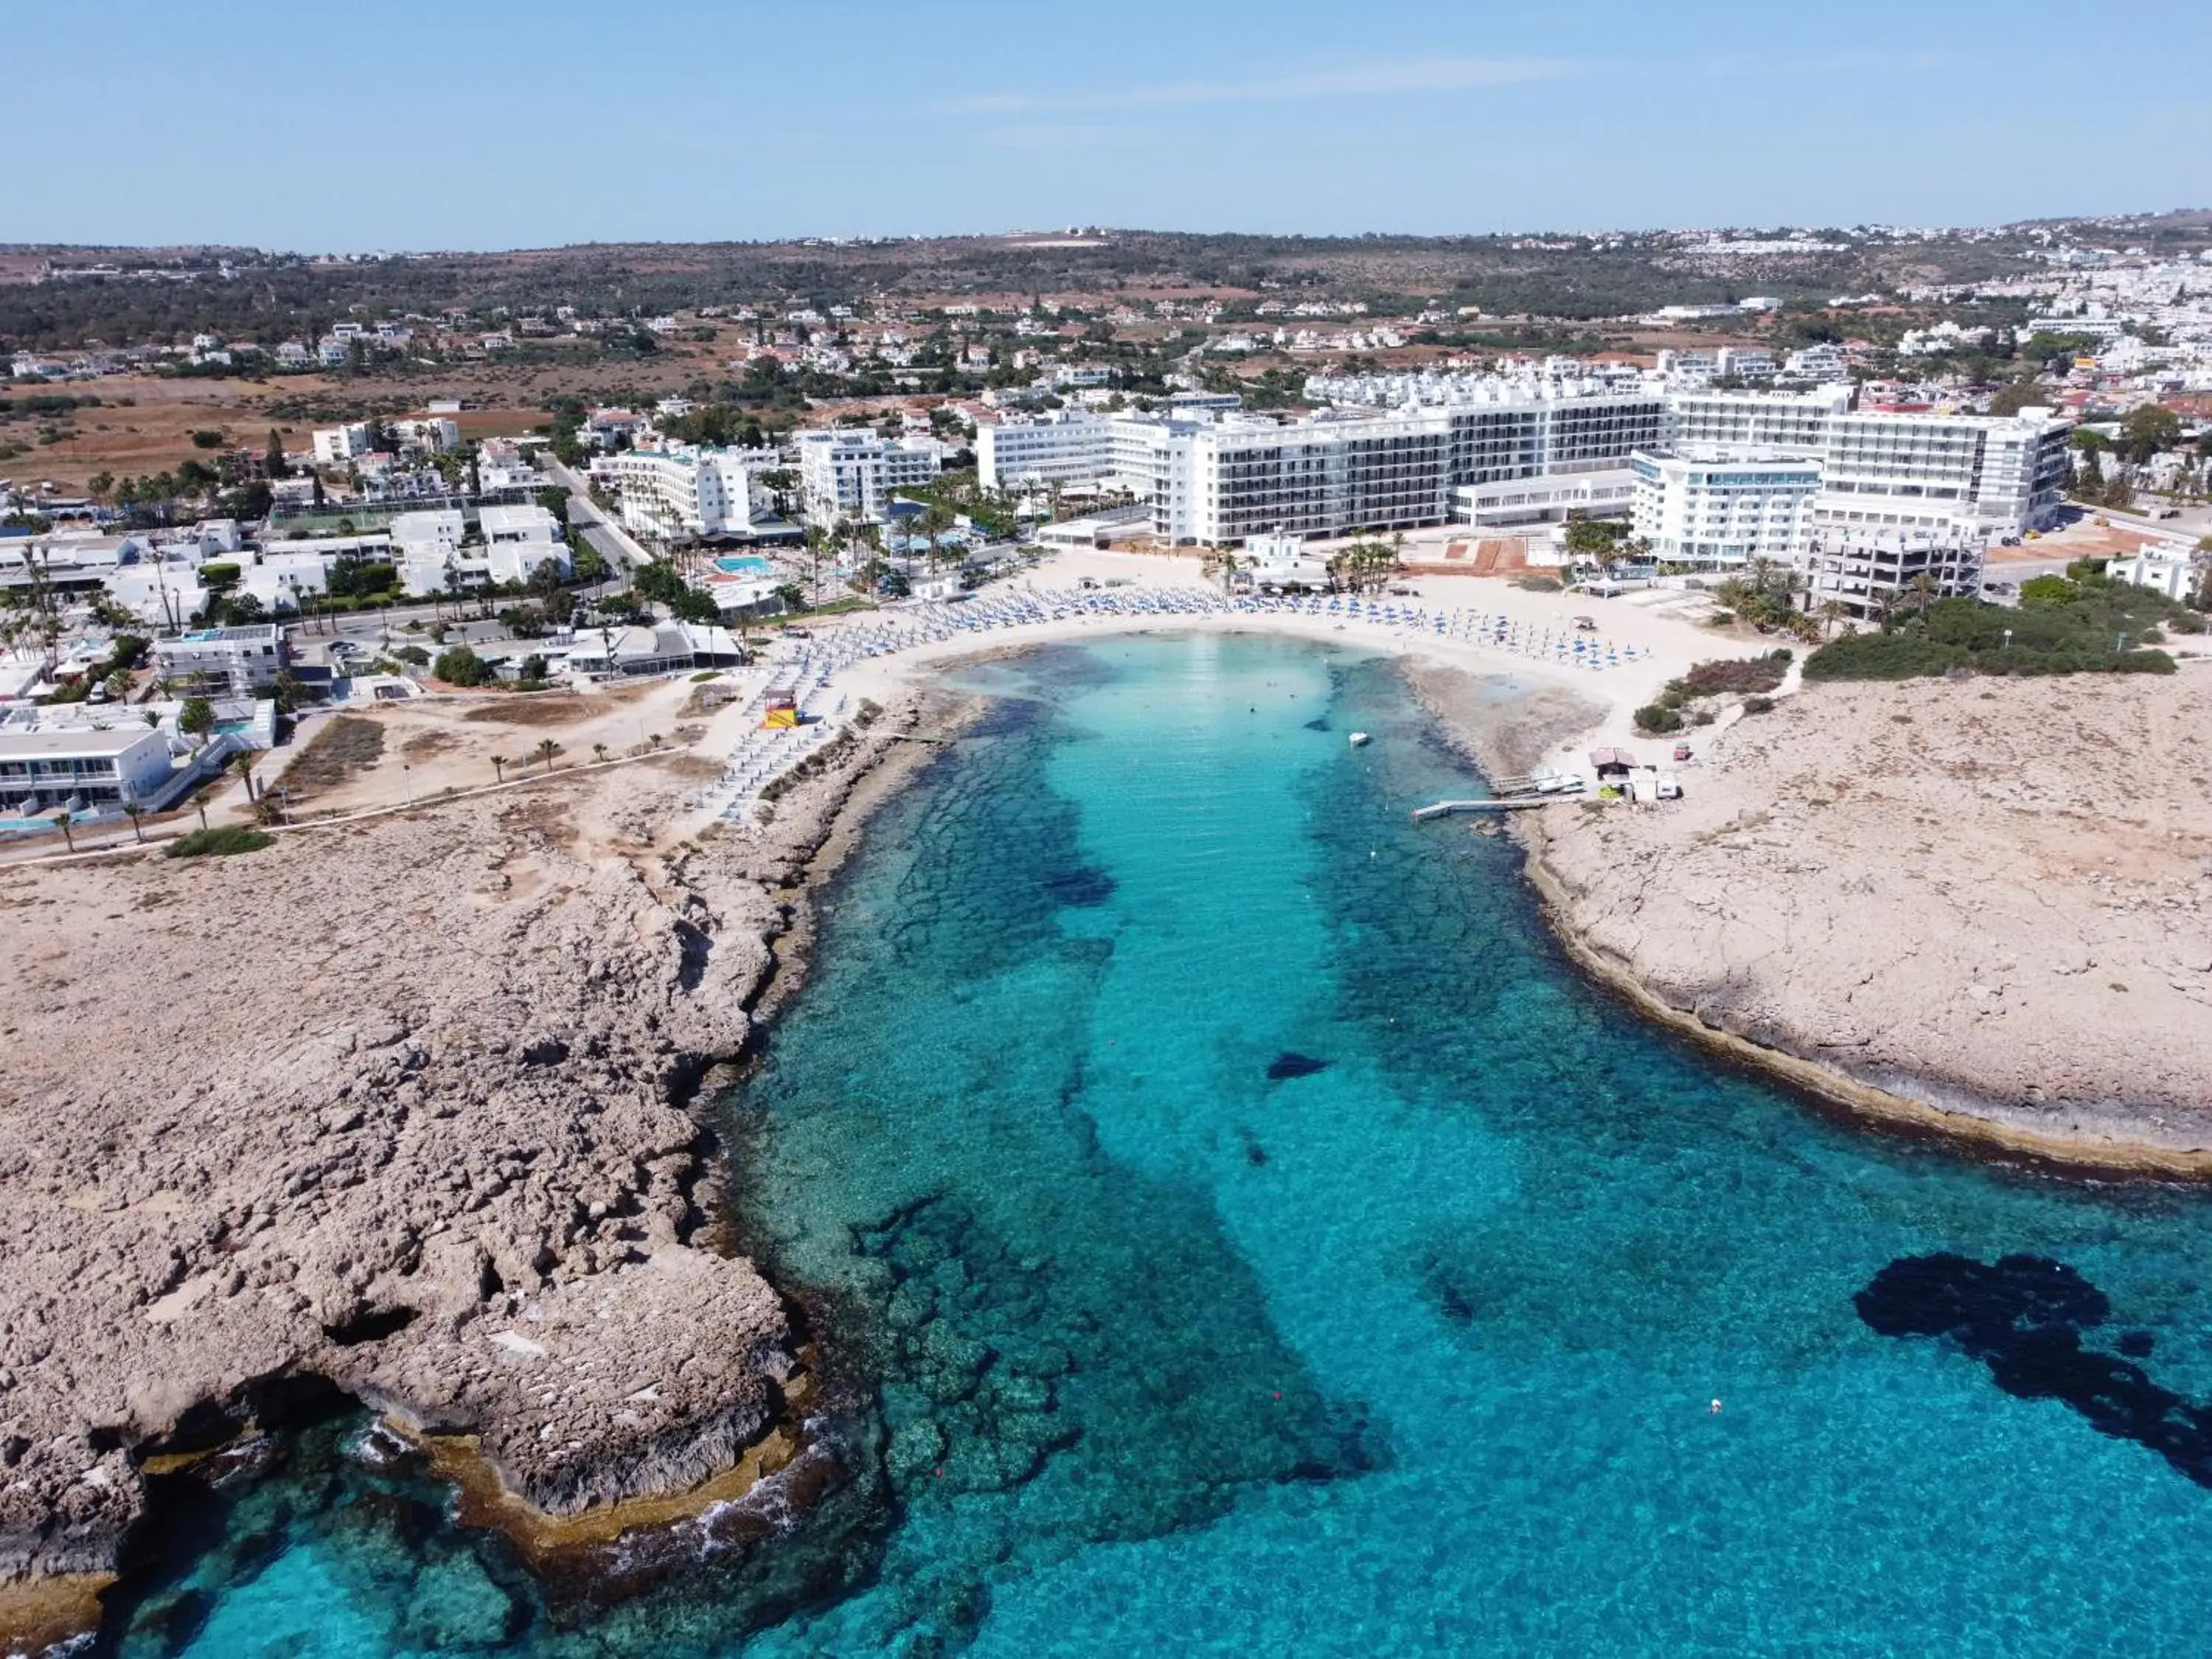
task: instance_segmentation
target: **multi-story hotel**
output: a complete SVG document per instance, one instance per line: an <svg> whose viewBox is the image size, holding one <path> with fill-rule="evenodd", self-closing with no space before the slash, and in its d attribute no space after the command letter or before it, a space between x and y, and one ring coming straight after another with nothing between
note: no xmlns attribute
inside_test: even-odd
<svg viewBox="0 0 2212 1659"><path fill-rule="evenodd" d="M1802 562L1812 538L1814 501L1822 483L1820 462L1751 451L1729 456L1717 448L1695 447L1675 453L1638 453L1631 463L1637 479L1632 520L1635 533L1661 561L1741 567L1764 559L1793 566Z"/></svg>
<svg viewBox="0 0 2212 1659"><path fill-rule="evenodd" d="M1024 486L1094 482L1111 471L1113 418L1073 410L1056 410L1037 417L978 424L975 445L979 485L989 489L1011 489Z"/></svg>
<svg viewBox="0 0 2212 1659"><path fill-rule="evenodd" d="M592 477L611 483L619 493L621 523L633 533L666 543L708 535L744 533L753 520L755 476L779 465L775 450L714 449L678 445L655 450L627 450L599 458L592 464Z"/></svg>
<svg viewBox="0 0 2212 1659"><path fill-rule="evenodd" d="M1838 529L1945 535L1955 527L2002 538L2041 526L2061 503L2067 480L2070 423L2049 410L2030 408L2012 417L1853 408L1851 387L1830 385L1802 393L1690 392L1672 397L1672 444L1790 453L1820 459L1824 471L1815 522Z"/></svg>
<svg viewBox="0 0 2212 1659"><path fill-rule="evenodd" d="M797 434L802 488L809 515L824 524L843 517L880 521L888 515L892 492L927 484L940 471L943 448L936 441L925 437L889 440L865 428L835 428Z"/></svg>

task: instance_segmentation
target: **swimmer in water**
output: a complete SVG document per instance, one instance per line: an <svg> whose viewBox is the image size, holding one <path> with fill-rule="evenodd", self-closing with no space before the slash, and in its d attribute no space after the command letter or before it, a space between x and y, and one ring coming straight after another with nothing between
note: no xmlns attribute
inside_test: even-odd
<svg viewBox="0 0 2212 1659"><path fill-rule="evenodd" d="M1723 1408L1723 1403L1721 1400L1716 1398L1711 1400L1709 1407L1709 1414L1718 1415Z"/></svg>

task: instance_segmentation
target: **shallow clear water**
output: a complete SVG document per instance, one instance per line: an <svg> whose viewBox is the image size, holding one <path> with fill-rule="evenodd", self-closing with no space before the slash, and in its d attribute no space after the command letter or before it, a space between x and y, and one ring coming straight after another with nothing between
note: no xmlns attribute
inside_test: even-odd
<svg viewBox="0 0 2212 1659"><path fill-rule="evenodd" d="M628 1605L609 1623L550 1615L495 1550L438 1524L435 1492L361 1468L338 1426L295 1473L196 1522L230 1540L149 1600L128 1647L211 1656L423 1651L848 1653L2055 1653L2199 1651L2212 1606L2212 1495L2142 1443L2103 1434L2061 1400L2016 1398L1955 1343L1875 1334L1852 1299L1893 1259L1934 1251L2051 1255L2102 1288L2112 1312L2082 1340L2109 1351L2123 1329L2160 1385L2212 1399L2212 1231L2202 1198L2167 1188L2094 1188L1990 1170L1846 1127L1650 1029L1572 976L1545 935L1509 848L1458 823L1413 826L1407 808L1472 787L1382 661L1287 641L1212 636L1104 641L969 672L994 713L881 817L827 901L818 963L755 1077L724 1106L759 1241L785 1282L806 1285L872 1390L887 1480L877 1521L836 1542L854 1588L762 1628L737 1581Z"/></svg>

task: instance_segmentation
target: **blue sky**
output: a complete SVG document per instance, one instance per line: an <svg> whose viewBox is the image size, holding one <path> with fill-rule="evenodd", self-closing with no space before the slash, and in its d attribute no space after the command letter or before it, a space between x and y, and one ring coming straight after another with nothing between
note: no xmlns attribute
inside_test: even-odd
<svg viewBox="0 0 2212 1659"><path fill-rule="evenodd" d="M1073 224L1319 234L1841 222L1956 223L2212 204L2212 3L2142 0L2121 14L2033 0L1492 3L1484 0L1086 0L1086 4L665 0L647 4L398 0L359 8L165 0L6 0L7 119L14 159L0 191L0 241L234 242L301 250L500 248L578 241L979 232Z"/></svg>

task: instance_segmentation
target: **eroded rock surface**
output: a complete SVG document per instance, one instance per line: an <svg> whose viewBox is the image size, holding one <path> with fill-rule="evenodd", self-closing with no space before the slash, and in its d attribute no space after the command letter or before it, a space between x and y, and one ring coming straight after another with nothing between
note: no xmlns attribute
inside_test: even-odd
<svg viewBox="0 0 2212 1659"><path fill-rule="evenodd" d="M252 856L181 861L139 857L0 874L0 927L13 968L0 1042L0 1577L107 1570L144 1500L137 1463L147 1448L212 1443L254 1412L324 1380L426 1428L475 1432L514 1490L550 1512L686 1490L727 1465L774 1423L796 1362L782 1303L750 1263L710 1249L714 1148L680 1102L706 1063L738 1052L810 848L878 744L786 796L768 838L674 846L660 827L699 782L686 759L556 776L532 788L284 839Z"/></svg>
<svg viewBox="0 0 2212 1659"><path fill-rule="evenodd" d="M2212 1146L2212 678L2193 667L2174 678L2111 677L1815 686L1727 732L1680 772L1686 799L1654 810L1562 808L1518 815L1515 825L1563 890L1561 923L1594 951L1706 1024L1818 1061L1868 1085L2039 1136L2180 1151Z"/></svg>

